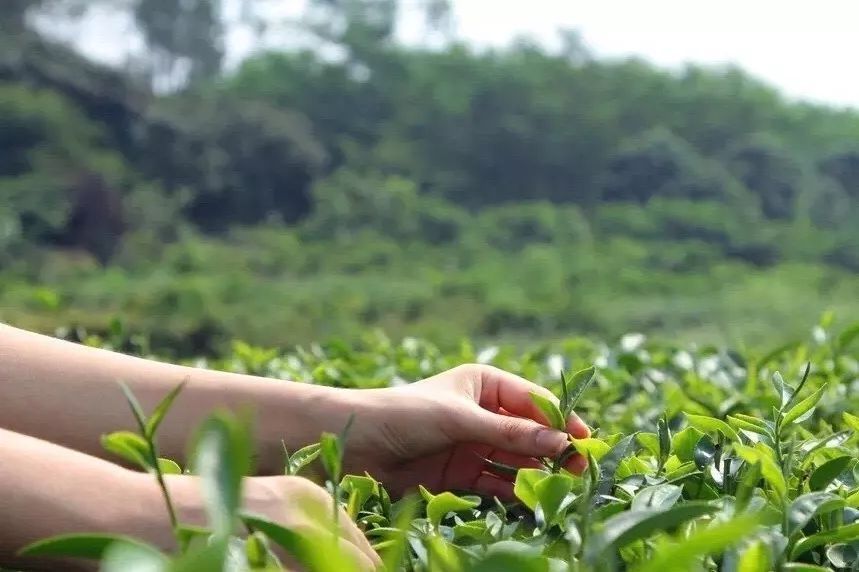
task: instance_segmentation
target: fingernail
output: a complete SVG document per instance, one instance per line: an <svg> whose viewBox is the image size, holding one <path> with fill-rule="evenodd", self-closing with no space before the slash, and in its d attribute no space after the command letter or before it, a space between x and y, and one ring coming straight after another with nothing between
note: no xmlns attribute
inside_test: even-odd
<svg viewBox="0 0 859 572"><path fill-rule="evenodd" d="M538 449L548 455L554 455L559 454L567 447L567 435L559 431L551 429L542 429L537 433L536 440L536 445Z"/></svg>

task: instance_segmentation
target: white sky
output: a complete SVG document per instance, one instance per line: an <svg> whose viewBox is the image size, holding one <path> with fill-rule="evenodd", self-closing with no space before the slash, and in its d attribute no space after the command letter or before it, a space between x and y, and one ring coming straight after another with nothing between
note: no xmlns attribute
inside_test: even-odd
<svg viewBox="0 0 859 572"><path fill-rule="evenodd" d="M661 66L672 67L688 62L711 64L735 63L760 78L781 88L787 96L859 108L859 0L722 0L718 2L697 0L453 0L457 34L479 46L504 45L518 35L527 35L549 44L556 40L556 29L577 29L593 52L605 57L641 56ZM119 51L111 47L129 45L128 27L103 19L75 32L81 44L88 52L108 58ZM246 33L236 30L229 42L234 58L249 49ZM270 1L279 14L297 13L301 8L302 0ZM407 13L402 26L404 40L417 39L415 19ZM405 5L414 4L414 0L402 0Z"/></svg>

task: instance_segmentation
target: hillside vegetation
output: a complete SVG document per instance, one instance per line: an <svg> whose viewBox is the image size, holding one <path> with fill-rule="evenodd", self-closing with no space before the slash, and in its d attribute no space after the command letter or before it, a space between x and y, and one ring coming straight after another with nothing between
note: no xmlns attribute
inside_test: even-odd
<svg viewBox="0 0 859 572"><path fill-rule="evenodd" d="M567 32L563 49L552 51L522 40L502 49L477 50L450 37L435 48L397 43L393 0L315 0L296 27L308 38L292 50L261 52L224 72L218 1L199 1L194 14L171 2L138 0L128 4L148 48L126 72L88 61L31 24L34 14L59 27L71 17L60 9L76 0L16 0L3 15L0 72L0 319L47 332L64 323L103 334L118 314L131 330L150 332L152 344L164 351L186 354L211 351L235 336L265 345L289 345L336 336L353 340L368 329L427 336L449 346L464 336L526 340L577 332L614 336L630 329L702 341L753 342L796 335L826 307L847 315L859 310L859 112L791 101L739 69L690 67L669 73L643 61L595 59L577 36ZM195 43L171 41L165 24L187 27ZM437 2L433 29L444 19Z"/></svg>

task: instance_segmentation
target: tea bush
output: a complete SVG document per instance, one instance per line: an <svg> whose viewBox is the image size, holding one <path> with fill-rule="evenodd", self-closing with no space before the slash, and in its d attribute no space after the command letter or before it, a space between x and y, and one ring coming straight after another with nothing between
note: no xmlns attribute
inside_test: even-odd
<svg viewBox="0 0 859 572"><path fill-rule="evenodd" d="M371 475L342 475L340 462L349 432L321 435L320 442L284 456L285 473L300 474L318 458L328 474L327 486L379 551L388 570L431 571L494 571L713 570L737 572L859 570L859 327L835 328L827 315L806 340L756 352L656 343L632 333L609 345L580 337L537 345L525 353L508 347L476 348L466 341L455 351L444 353L427 341L412 338L396 343L380 335L367 335L361 343L312 345L286 353L235 342L227 355L193 363L227 370L348 387L371 388L417 380L464 362L492 363L553 388L561 398L561 411L549 402L538 402L549 420L560 421L572 407L593 426L592 437L571 440L570 450L586 455L590 465L580 477L564 471L556 460L546 459L544 469L520 469L489 463L486 470L514 477L517 502L505 503L459 491L417 494L395 501ZM309 570L349 570L327 533L313 538L238 510L239 486L246 471L250 438L244 419L216 413L201 428L195 447L209 458L194 469L209 483L209 528L197 530L172 521L181 551L167 555L132 539L79 535L45 540L25 549L32 554L68 554L102 559L103 570L128 570L129 556L144 570L280 570L272 546L278 546ZM163 473L181 470L174 462L159 458L153 437L180 387L148 416L127 394L139 423L139 434L119 433L105 436L104 446L160 478ZM90 338L87 343L113 347L127 343L118 327L113 340ZM238 521L243 522L247 535L233 536Z"/></svg>

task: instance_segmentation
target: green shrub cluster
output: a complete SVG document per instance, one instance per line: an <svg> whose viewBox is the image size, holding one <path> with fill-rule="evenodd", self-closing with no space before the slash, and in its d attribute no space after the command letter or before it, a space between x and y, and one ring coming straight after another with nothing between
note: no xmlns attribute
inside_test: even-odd
<svg viewBox="0 0 859 572"><path fill-rule="evenodd" d="M340 467L349 432L322 435L319 443L285 455L285 474L306 474L309 463L320 458L330 489L382 557L387 571L491 571L738 570L743 572L853 570L859 562L859 419L856 415L859 325L836 329L829 314L815 327L809 340L764 350L730 351L718 347L654 342L632 333L609 345L578 337L534 346L524 353L509 346L475 346L467 341L448 353L429 342L409 337L398 344L381 335L366 335L359 344L316 344L286 353L236 342L227 354L194 361L216 368L346 387L371 388L420 379L466 361L489 363L517 372L558 391L563 412L545 398L535 403L563 427L563 416L573 408L594 427L591 438L571 439L570 450L586 455L590 465L580 477L548 459L544 469L488 465L486 469L509 474L515 481L513 503L472 495L467 491L426 491L393 500L373 475L342 475ZM246 420L218 413L204 423L195 442L209 459L192 470L208 482L209 527L195 528L172 522L180 549L168 555L131 538L77 535L42 540L24 550L32 555L69 555L102 560L102 570L125 570L130 558L152 570L192 571L221 569L228 564L230 570L280 570L275 545L311 571L349 570L349 564L323 526L313 533L285 528L238 508L242 476L249 471L252 446ZM140 428L139 435L124 431L105 436L106 448L154 475L184 470L171 461L158 458L154 436L180 386L149 414L128 394ZM108 340L86 339L88 344L115 347L126 342L119 327ZM562 373L595 364L568 377ZM247 532L234 537L239 521Z"/></svg>

